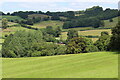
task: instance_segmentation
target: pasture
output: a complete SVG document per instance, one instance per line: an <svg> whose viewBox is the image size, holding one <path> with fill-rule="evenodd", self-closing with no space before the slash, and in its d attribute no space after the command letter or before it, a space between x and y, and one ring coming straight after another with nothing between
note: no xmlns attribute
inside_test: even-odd
<svg viewBox="0 0 120 80"><path fill-rule="evenodd" d="M113 22L109 22L109 20L104 20L105 26L103 26L107 28L111 28L115 27L118 22L118 17L114 17L116 18L113 18Z"/></svg>
<svg viewBox="0 0 120 80"><path fill-rule="evenodd" d="M13 34L17 31L23 30L28 31L32 30L27 28L26 28L18 26L19 27L8 27L8 28L3 30L3 31L0 32L2 35L0 35L0 37L4 37L6 35Z"/></svg>
<svg viewBox="0 0 120 80"><path fill-rule="evenodd" d="M72 30L71 29L79 31L90 30L95 28L89 27L79 27L75 28L63 29L64 33L66 31Z"/></svg>
<svg viewBox="0 0 120 80"><path fill-rule="evenodd" d="M8 21L8 25L11 27L17 26L16 27L21 25L17 24L19 23L9 22Z"/></svg>
<svg viewBox="0 0 120 80"><path fill-rule="evenodd" d="M28 15L29 20L30 19L33 19L33 17L36 18L41 18L42 19L48 17L52 17L47 15L41 14L30 14L32 15Z"/></svg>
<svg viewBox="0 0 120 80"><path fill-rule="evenodd" d="M43 21L35 24L31 27L38 28L46 28L48 26L53 26L51 27L55 28L59 26L61 27L63 24L63 22L61 21L54 21L51 20L47 21Z"/></svg>
<svg viewBox="0 0 120 80"><path fill-rule="evenodd" d="M2 58L3 62L3 78L117 78L118 76L118 54L115 54L115 52L93 52L95 53L77 54L62 55L52 56L39 57L21 58Z"/></svg>
<svg viewBox="0 0 120 80"><path fill-rule="evenodd" d="M111 36L111 29L97 29L93 30L89 30L83 31L78 31L79 37L80 35L85 36L100 36L102 31L107 31ZM62 32L60 36L60 37L62 40L66 40L67 38L67 32ZM93 40L93 42L94 42L99 38L89 38Z"/></svg>
<svg viewBox="0 0 120 80"><path fill-rule="evenodd" d="M24 20L22 18L17 16L13 16L3 15L2 18L5 18L9 20L17 20L15 19L20 20Z"/></svg>
<svg viewBox="0 0 120 80"><path fill-rule="evenodd" d="M0 38L0 43L3 43L4 41L5 40Z"/></svg>
<svg viewBox="0 0 120 80"><path fill-rule="evenodd" d="M87 35L96 36L100 36L102 31L107 31L111 36L111 29L100 29L96 30L90 30L82 31L78 31L78 34L84 36L89 36Z"/></svg>

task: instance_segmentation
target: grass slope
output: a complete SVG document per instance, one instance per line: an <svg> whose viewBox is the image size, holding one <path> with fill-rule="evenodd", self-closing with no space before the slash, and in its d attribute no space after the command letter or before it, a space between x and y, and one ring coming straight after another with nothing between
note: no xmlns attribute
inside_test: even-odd
<svg viewBox="0 0 120 80"><path fill-rule="evenodd" d="M115 27L118 22L118 17L114 17L116 18L113 18L113 22L109 22L109 20L104 20L105 26L103 26L107 28L111 28Z"/></svg>
<svg viewBox="0 0 120 80"><path fill-rule="evenodd" d="M13 27L7 27L9 28L2 30L4 31L0 31L0 35L1 33L2 35L1 34L0 37L4 37L6 35L13 34L17 31L23 30L28 31L32 30L30 29L19 26L15 27L17 26Z"/></svg>
<svg viewBox="0 0 120 80"><path fill-rule="evenodd" d="M17 20L15 19L19 20L23 20L23 19L17 16L13 16L3 15L2 18L7 18L9 20Z"/></svg>
<svg viewBox="0 0 120 80"><path fill-rule="evenodd" d="M111 36L111 29L97 29L95 30L90 30L82 31L78 31L78 34L84 36L100 36L102 31L107 31ZM62 40L66 40L67 38L67 32L62 32L60 36L60 37ZM95 42L98 38L89 38L91 39Z"/></svg>
<svg viewBox="0 0 120 80"><path fill-rule="evenodd" d="M37 28L46 28L46 26L51 26L55 28L56 27L60 26L60 28L63 24L63 22L61 21L54 21L50 20L48 21L43 21L39 23L34 24L32 27Z"/></svg>
<svg viewBox="0 0 120 80"><path fill-rule="evenodd" d="M32 14L27 16L29 17L27 18L33 19L33 17L36 18L41 18L52 17L47 15L41 14Z"/></svg>
<svg viewBox="0 0 120 80"><path fill-rule="evenodd" d="M96 36L100 36L101 34L101 32L106 31L111 35L111 29L99 29L97 30L90 30L82 31L78 31L78 34L84 36L89 36L87 35Z"/></svg>
<svg viewBox="0 0 120 80"><path fill-rule="evenodd" d="M83 54L74 54L66 55L52 56L40 57L22 58L3 58L3 77L6 78L117 78L118 76L118 55L113 52L93 52L95 53Z"/></svg>

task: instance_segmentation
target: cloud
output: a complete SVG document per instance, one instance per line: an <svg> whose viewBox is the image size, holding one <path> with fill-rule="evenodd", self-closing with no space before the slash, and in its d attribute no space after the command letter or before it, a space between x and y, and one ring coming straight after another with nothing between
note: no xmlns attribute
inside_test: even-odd
<svg viewBox="0 0 120 80"><path fill-rule="evenodd" d="M104 2L117 3L120 1L118 0L34 0L34 2ZM2 0L2 2L33 2L33 0Z"/></svg>
<svg viewBox="0 0 120 80"><path fill-rule="evenodd" d="M10 1L8 2L4 2L2 5L2 11L7 12L22 11L45 11L43 12L50 11L54 12L57 11L70 11L85 10L87 8L89 8L95 6L100 6L104 8L104 9L107 8L115 8L119 7L116 5L118 4L114 2L113 4L112 1L111 0L108 1L111 1L111 2L107 2L108 0L107 0L104 2L97 2L94 0L90 0L87 2L86 2L87 0L64 0L65 1L63 2L54 2L52 1L56 1L58 0L51 0L51 2L49 1L50 2L46 2L44 1L48 1L46 0L43 1L45 2L41 2L41 0L34 0L34 3L33 0L31 1L32 0L27 1L29 0L24 0L25 2L18 2L15 0L4 0L6 1ZM10 2L12 1L16 1L16 2ZM23 0L19 0L19 1L23 1ZM59 1L63 1L63 0L59 0ZM95 2L90 2L93 1ZM100 0L102 1L104 0ZM37 1L39 2L36 2ZM73 1L75 2L72 2Z"/></svg>

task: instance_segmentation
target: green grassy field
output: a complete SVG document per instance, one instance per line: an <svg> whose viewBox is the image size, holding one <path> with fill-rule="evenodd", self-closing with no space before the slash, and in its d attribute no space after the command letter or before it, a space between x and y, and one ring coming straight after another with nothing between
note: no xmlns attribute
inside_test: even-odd
<svg viewBox="0 0 120 80"><path fill-rule="evenodd" d="M22 30L28 31L32 30L27 28L21 27L7 27L9 28L5 29L1 32L0 33L1 34L3 35L0 35L0 37L4 37L6 35L13 34L17 31Z"/></svg>
<svg viewBox="0 0 120 80"><path fill-rule="evenodd" d="M111 29L99 29L97 30L90 30L82 31L78 31L78 34L84 36L92 35L93 36L100 36L102 31L107 31L111 36Z"/></svg>
<svg viewBox="0 0 120 80"><path fill-rule="evenodd" d="M78 30L79 35L86 36L90 36L88 35L95 36L100 36L100 33L103 31L108 31L109 33L110 34L111 34L111 30L109 29L98 29L98 30L91 27L80 27L78 28L73 28L67 29L63 29L63 31L65 31L66 32L63 32L62 32L60 37L62 40L66 40L67 38L67 32L66 31L67 31L71 29ZM59 21L55 21L49 20L51 21L45 21L38 23L35 24L31 27L38 28L46 28L46 26L53 26L53 28L56 28L58 26L62 26L63 24L63 22ZM12 26L14 27L7 28L5 32L4 30L3 34L2 32L3 36L5 36L3 35L14 33L15 31L22 30L29 30L27 28ZM110 28L114 27L117 23L118 21L118 17L114 18L113 17L113 22L109 22L109 20L104 20L105 24L104 28ZM14 19L19 18L16 16L4 16L2 17L6 17ZM9 25L16 25L18 24L14 23L9 22ZM90 38L95 42L98 38ZM88 30L86 31L79 31L81 30ZM91 30L92 29L94 30Z"/></svg>
<svg viewBox="0 0 120 80"><path fill-rule="evenodd" d="M27 18L32 19L34 17L35 18L39 18L37 17L41 18L52 17L44 14L31 14L27 16L29 17Z"/></svg>
<svg viewBox="0 0 120 80"><path fill-rule="evenodd" d="M107 31L111 36L111 29L97 29L99 30L95 29L97 30L90 30L82 31L78 31L78 34L84 36L100 36L102 31ZM62 40L66 40L67 38L67 32L62 32L60 36L60 37ZM91 39L95 42L98 38L89 38Z"/></svg>
<svg viewBox="0 0 120 80"><path fill-rule="evenodd" d="M118 17L114 17L116 18L113 18L113 22L109 22L109 20L104 20L105 26L103 26L107 28L111 28L115 27L118 22Z"/></svg>
<svg viewBox="0 0 120 80"><path fill-rule="evenodd" d="M55 21L49 20L51 21L43 21L39 23L34 24L32 27L37 28L46 28L46 26L52 26L54 28L60 26L60 28L63 24L63 22L61 21Z"/></svg>
<svg viewBox="0 0 120 80"><path fill-rule="evenodd" d="M62 32L60 36L61 40L66 40L67 38L67 32Z"/></svg>
<svg viewBox="0 0 120 80"><path fill-rule="evenodd" d="M2 18L7 18L9 20L14 20L18 19L19 20L23 20L23 19L17 16L10 16L6 15L8 16L3 15Z"/></svg>
<svg viewBox="0 0 120 80"><path fill-rule="evenodd" d="M40 57L22 58L3 58L3 78L117 78L118 76L118 54L115 54L115 52L93 52L95 53L77 54L64 55L52 56Z"/></svg>
<svg viewBox="0 0 120 80"><path fill-rule="evenodd" d="M3 43L4 41L4 39L0 39L0 43Z"/></svg>
<svg viewBox="0 0 120 80"><path fill-rule="evenodd" d="M21 26L17 23L11 22L8 22L8 25L12 27L15 26Z"/></svg>
<svg viewBox="0 0 120 80"><path fill-rule="evenodd" d="M89 27L78 27L76 28L63 29L63 31L68 31L72 29L75 30L79 31L84 30L90 30L95 28Z"/></svg>

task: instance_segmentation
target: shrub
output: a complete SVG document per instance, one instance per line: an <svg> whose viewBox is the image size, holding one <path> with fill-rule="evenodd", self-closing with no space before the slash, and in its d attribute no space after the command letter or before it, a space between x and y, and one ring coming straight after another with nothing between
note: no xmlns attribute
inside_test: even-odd
<svg viewBox="0 0 120 80"><path fill-rule="evenodd" d="M109 19L109 22L113 22L113 19Z"/></svg>
<svg viewBox="0 0 120 80"><path fill-rule="evenodd" d="M58 44L56 44L52 42L48 42L44 41L43 36L41 31L37 30L38 31L19 31L14 34L9 35L6 39L3 44L2 51L2 56L5 57L32 57L45 56L49 56L56 55L65 54L66 48L66 46L62 46Z"/></svg>
<svg viewBox="0 0 120 80"><path fill-rule="evenodd" d="M120 20L117 25L115 25L117 26L112 29L112 36L110 40L110 44L109 47L110 45L110 50L115 51L120 51Z"/></svg>
<svg viewBox="0 0 120 80"><path fill-rule="evenodd" d="M57 52L54 54L58 55L61 55L66 54L66 46L64 45L59 45L55 51Z"/></svg>
<svg viewBox="0 0 120 80"><path fill-rule="evenodd" d="M108 45L109 47L110 40L110 36L109 35L105 33L106 34L100 33L102 34L99 39L95 42L95 44L99 50L100 51L104 51L109 50Z"/></svg>
<svg viewBox="0 0 120 80"><path fill-rule="evenodd" d="M97 48L93 48L96 50L92 51L94 50L92 49L94 46L92 40L82 37L77 37L72 39L68 42L67 47L67 53L74 54L80 53L84 53L97 51Z"/></svg>
<svg viewBox="0 0 120 80"><path fill-rule="evenodd" d="M43 42L42 37L43 39L41 31L28 31L30 32L23 31L19 31L15 33L16 34L10 35L5 39L5 40L2 47L2 56L5 57L20 57L31 56L27 54L29 50L31 50L33 42L34 43L38 43ZM10 56L11 55L13 56Z"/></svg>

